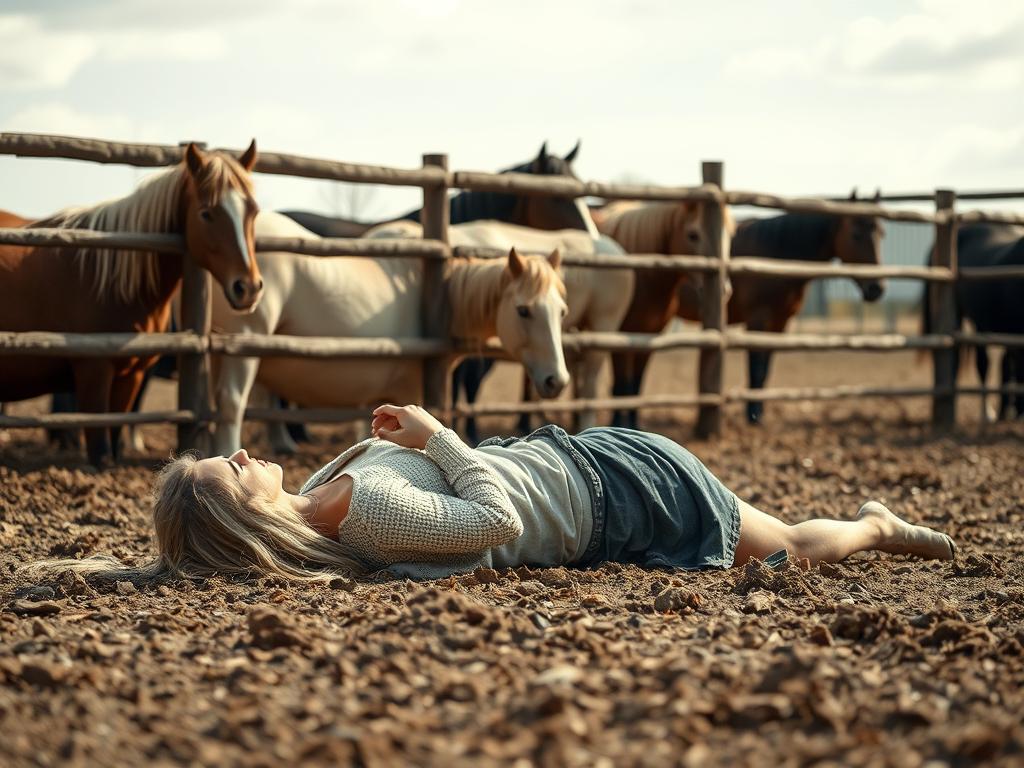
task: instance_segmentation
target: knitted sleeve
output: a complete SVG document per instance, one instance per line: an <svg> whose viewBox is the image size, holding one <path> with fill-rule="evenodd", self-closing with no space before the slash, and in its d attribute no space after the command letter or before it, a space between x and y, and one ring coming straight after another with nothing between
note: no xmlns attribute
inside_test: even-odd
<svg viewBox="0 0 1024 768"><path fill-rule="evenodd" d="M349 515L339 528L339 539L357 547L365 559L388 563L412 557L463 554L477 552L509 542L523 533L523 524L499 478L451 429L445 429L431 437L425 449L426 455L435 462L456 495L450 495L423 490L408 482L360 475L353 491L361 503L351 505Z"/></svg>

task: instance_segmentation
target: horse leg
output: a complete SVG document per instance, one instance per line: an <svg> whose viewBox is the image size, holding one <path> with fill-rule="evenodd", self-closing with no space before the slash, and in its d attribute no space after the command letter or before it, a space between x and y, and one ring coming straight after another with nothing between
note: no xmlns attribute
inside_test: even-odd
<svg viewBox="0 0 1024 768"><path fill-rule="evenodd" d="M304 443L310 443L310 438L306 424L302 422L289 422L284 425L285 430L293 444ZM290 409L290 403L283 398L277 396L273 396L270 401L280 409Z"/></svg>
<svg viewBox="0 0 1024 768"><path fill-rule="evenodd" d="M221 364L215 391L215 398L217 406L217 417L214 429L213 450L214 455L227 456L241 448L241 430L245 409L259 368L259 358L225 358Z"/></svg>
<svg viewBox="0 0 1024 768"><path fill-rule="evenodd" d="M595 352L584 352L581 357L574 383L574 389L577 398L592 399L597 397L598 383L601 368L607 353ZM575 428L578 432L597 426L596 411L592 409L576 412L575 423Z"/></svg>
<svg viewBox="0 0 1024 768"><path fill-rule="evenodd" d="M137 406L140 399L139 394L145 378L146 371L138 370L124 375L115 377L111 386L110 407L111 412L137 412ZM122 442L124 427L110 427L110 437L113 459L118 462L122 457Z"/></svg>
<svg viewBox="0 0 1024 768"><path fill-rule="evenodd" d="M988 401L987 380L989 365L989 361L987 348L983 346L978 346L975 353L976 359L976 368L981 387L981 411L980 415L982 427L994 420L995 414L990 411Z"/></svg>
<svg viewBox="0 0 1024 768"><path fill-rule="evenodd" d="M266 435L274 455L294 455L298 450L298 446L292 435L291 424L283 422L274 421L266 423L265 428ZM258 383L254 383L248 401L253 404L257 403L282 410L287 409L287 403L283 399L272 394Z"/></svg>
<svg viewBox="0 0 1024 768"><path fill-rule="evenodd" d="M748 377L750 389L762 389L767 378L771 360L771 352L766 350L750 350L748 354ZM747 411L748 423L757 424L762 420L764 405L762 401L750 401L747 405Z"/></svg>
<svg viewBox="0 0 1024 768"><path fill-rule="evenodd" d="M47 440L51 443L56 443L60 450L79 450L81 446L81 430L74 428L52 428L47 430ZM51 398L51 413L74 413L78 406L75 396L73 392L54 392Z"/></svg>
<svg viewBox="0 0 1024 768"><path fill-rule="evenodd" d="M109 409L114 378L114 367L108 360L80 360L73 365L73 373L75 385L75 396L78 408L87 413L103 413ZM109 436L109 429L105 427L99 428L85 428L86 449L89 462L98 469L112 464L112 454Z"/></svg>
<svg viewBox="0 0 1024 768"><path fill-rule="evenodd" d="M522 375L521 402L526 403L537 402L539 398L537 397L531 380L524 368ZM517 433L521 435L528 435L532 430L532 417L530 413L526 412L521 412L518 417L516 428Z"/></svg>
<svg viewBox="0 0 1024 768"><path fill-rule="evenodd" d="M632 384L632 378L635 359L633 353L612 353L612 374L613 378L612 393L614 397L625 397L630 395ZM616 408L613 413L612 425L619 428L626 427L628 423L628 415L626 409Z"/></svg>
<svg viewBox="0 0 1024 768"><path fill-rule="evenodd" d="M1011 371L1010 382L1020 386L1024 386L1024 348L1013 348L1010 360ZM1019 392L1012 396L1015 407L1016 415L1017 419L1024 418L1024 392Z"/></svg>
<svg viewBox="0 0 1024 768"><path fill-rule="evenodd" d="M476 403L484 379L493 366L493 359L479 357L469 359L459 366L463 367L462 376L462 384L465 394L467 404L472 405ZM471 445L476 445L480 439L476 418L471 416L466 418L466 433Z"/></svg>

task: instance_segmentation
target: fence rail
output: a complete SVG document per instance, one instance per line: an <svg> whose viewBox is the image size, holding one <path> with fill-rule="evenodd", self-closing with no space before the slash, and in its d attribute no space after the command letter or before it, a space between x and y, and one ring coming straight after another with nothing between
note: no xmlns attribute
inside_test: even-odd
<svg viewBox="0 0 1024 768"><path fill-rule="evenodd" d="M432 329L431 338L332 338L211 334L204 320L209 280L200 273L187 277L182 300L188 331L172 334L0 333L0 355L127 356L177 353L192 364L182 371L178 410L136 414L56 414L34 417L0 416L0 428L178 423L183 444L194 440L197 428L214 420L207 405L206 355L419 358L425 364L425 403L450 416L690 406L699 407L698 430L709 435L719 431L722 404L755 400L841 399L859 397L932 397L936 424L951 424L956 394L1015 393L1021 388L953 387L952 362L956 347L988 344L1024 348L1024 335L959 333L951 326L952 289L957 280L1024 279L1024 267L959 268L956 261L955 226L978 221L1024 225L1024 214L982 211L956 212L954 193L883 195L878 202L934 202L937 210L929 213L892 209L874 202L794 197L724 189L722 163L705 163L703 184L692 186L610 184L559 177L448 170L446 155L427 155L421 168L405 169L347 163L273 152L260 152L256 172L359 183L417 186L424 191L423 240L257 238L256 249L314 255L425 259L427 277L436 287L442 259L504 257L503 250L449 246L447 230L447 191L452 188L530 195L707 202L705 225L717 232L722 226L722 205L744 205L798 212L864 216L934 225L938 237L932 265L923 267L829 264L744 257L641 254L614 257L564 253L563 263L574 266L686 271L704 273L704 329L696 332L645 334L583 332L564 335L565 351L651 352L688 347L701 350L698 394L448 407L447 369L453 355L475 351L498 357L504 353L493 341L472 348L443 336L435 308L423 307ZM780 278L916 279L925 281L934 294L932 334L921 336L890 334L773 334L725 328L725 275L755 275ZM932 350L937 363L934 387L807 387L724 391L722 369L726 349L765 350ZM184 145L154 145L50 135L0 133L0 155L70 159L145 167L169 166L180 161ZM186 252L180 235L41 229L0 229L0 244ZM245 417L265 421L334 421L363 415L360 408L284 410L248 409ZM1024 191L970 191L959 198L979 200L1024 197Z"/></svg>

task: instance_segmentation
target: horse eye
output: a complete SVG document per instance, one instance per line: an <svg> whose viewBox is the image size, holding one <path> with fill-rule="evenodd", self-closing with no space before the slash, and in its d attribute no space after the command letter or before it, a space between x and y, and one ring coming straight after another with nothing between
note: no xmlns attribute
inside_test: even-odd
<svg viewBox="0 0 1024 768"><path fill-rule="evenodd" d="M212 220L212 214L210 210L206 208L204 208L199 211L200 218L208 222Z"/></svg>
<svg viewBox="0 0 1024 768"><path fill-rule="evenodd" d="M700 241L700 236L698 232L690 231L687 236L688 240L692 243L696 243Z"/></svg>
<svg viewBox="0 0 1024 768"><path fill-rule="evenodd" d="M525 306L517 306L517 311L518 315L522 318L530 318L530 312L529 307Z"/></svg>

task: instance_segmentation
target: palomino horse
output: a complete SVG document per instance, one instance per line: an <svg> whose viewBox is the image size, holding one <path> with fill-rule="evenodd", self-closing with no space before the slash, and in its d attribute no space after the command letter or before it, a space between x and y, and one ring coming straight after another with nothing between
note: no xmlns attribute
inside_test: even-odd
<svg viewBox="0 0 1024 768"><path fill-rule="evenodd" d="M877 217L797 213L740 222L732 242L732 255L812 261L828 261L835 259L852 264L879 264L883 229ZM801 309L809 278L783 278L752 275L737 275L733 280L733 293L728 305L728 323L744 323L750 331L784 332L789 320ZM748 376L751 389L762 389L769 371L771 351L751 350L748 354ZM677 315L683 319L701 320L700 293L683 284L680 290ZM884 293L884 281L858 278L857 283L865 301L876 302ZM763 413L763 402L749 402L747 408L748 421L758 423Z"/></svg>
<svg viewBox="0 0 1024 768"><path fill-rule="evenodd" d="M1024 279L1001 279L997 280L960 280L955 284L956 324L958 328L969 319L979 333L1024 334ZM957 264L962 267L1024 266L1024 227L1004 224L977 223L959 226L957 234ZM1008 347L1004 352L1001 369L1001 384L1024 384L1024 349ZM1018 417L1024 416L1024 394L1001 393L998 412L990 414L985 394L981 397L983 423L995 419L1007 419L1012 406ZM977 373L983 389L987 386L989 360L987 348L979 345L975 349ZM924 290L923 321L925 332L930 332L929 291Z"/></svg>
<svg viewBox="0 0 1024 768"><path fill-rule="evenodd" d="M254 255L253 221L257 210L249 172L256 162L255 141L238 160L219 153L206 154L190 143L181 164L144 180L129 196L89 207L66 210L38 222L34 226L153 233L182 233L192 259L215 275L233 311L251 312L262 295L263 283ZM37 248L0 246L0 329L14 332L37 331L91 333L156 331L166 327L172 297L182 278L182 257L178 255L98 249ZM145 371L155 358L66 358L17 355L0 357L0 400L21 400L52 392L74 390L79 408L87 412L127 411L134 400ZM88 457L96 465L107 463L118 450L117 429L113 442L107 428L86 429Z"/></svg>
<svg viewBox="0 0 1024 768"><path fill-rule="evenodd" d="M521 195L514 193L464 191L451 198L449 224L459 224L480 220L496 220L542 230L574 229L587 231L596 238L598 234L583 200L554 196ZM372 228L391 221L371 223L301 211L283 211L285 215L322 237L362 237ZM503 170L499 173L521 173L546 176L565 176L576 179L572 166L580 148L580 142L563 158L548 153L546 141L534 159ZM453 370L453 390L457 396L460 389L465 388L467 400L472 403L482 380L493 363L489 358L467 357ZM301 425L289 425L289 433L298 440L304 439L304 430ZM420 208L396 219L419 222ZM271 426L271 432L276 433L278 428Z"/></svg>
<svg viewBox="0 0 1024 768"><path fill-rule="evenodd" d="M562 327L599 332L613 332L617 330L628 308L633 293L634 275L632 270L569 266L563 269L568 310ZM573 229L548 232L493 221L477 221L453 226L449 232L452 245L482 246L502 250L513 249L545 252L555 249L584 254L613 256L625 254L623 249L610 238ZM573 375L574 393L577 398L596 398L601 364L607 355L601 352L587 352L580 355ZM468 404L475 402L482 380L492 366L492 360L485 358L469 358L456 367L453 397L457 403L459 383L464 387ZM367 236L417 238L422 237L422 228L409 222L396 222L373 229ZM529 394L531 384L542 398L557 396L539 385L535 377L526 375L526 389ZM584 429L597 423L593 411L584 411L578 415L577 428ZM479 441L475 419L466 418L466 434L471 444Z"/></svg>
<svg viewBox="0 0 1024 768"><path fill-rule="evenodd" d="M527 196L511 193L465 191L450 199L450 224L457 224L478 220L492 219L544 230L575 229L593 230L589 214L582 207L582 202L574 199L554 196ZM378 222L364 222L301 211L283 211L282 213L322 237L362 237L372 228L394 220L419 221L420 208L403 216ZM579 142L564 158L548 154L545 142L534 159L504 170L499 173L519 173L576 178L571 166L580 148Z"/></svg>
<svg viewBox="0 0 1024 768"><path fill-rule="evenodd" d="M346 337L422 337L423 261L418 258L322 258L278 252L259 256L267 281L266 295L257 311L243 316L232 313L222 301L214 301L213 322L216 329L224 332ZM513 250L506 260L454 260L447 265L444 283L452 336L482 341L496 334L513 357L524 363L539 386L556 396L569 380L561 344L561 323L566 309L563 284L557 273L559 258L519 257ZM220 360L214 390L220 415L214 441L216 452L226 455L239 448L242 419L252 386L257 379L269 391L306 406L366 407L383 401L416 402L422 397L422 362L408 359L324 360L305 358L231 358ZM255 227L260 236L317 237L279 213L260 214Z"/></svg>
<svg viewBox="0 0 1024 768"><path fill-rule="evenodd" d="M715 250L704 225L704 206L711 203L689 201L682 203L645 203L629 202L613 203L593 212L596 224L601 232L613 238L630 253L661 253L673 255L712 255ZM687 283L700 284L701 277L680 270L641 270L637 275L632 301L620 327L624 332L660 333L676 313L680 285ZM613 353L613 393L617 396L638 395L649 353ZM724 254L729 252L731 238L735 228L729 209L725 208L721 247ZM615 425L636 427L636 411L617 411L614 416Z"/></svg>

